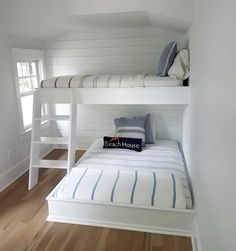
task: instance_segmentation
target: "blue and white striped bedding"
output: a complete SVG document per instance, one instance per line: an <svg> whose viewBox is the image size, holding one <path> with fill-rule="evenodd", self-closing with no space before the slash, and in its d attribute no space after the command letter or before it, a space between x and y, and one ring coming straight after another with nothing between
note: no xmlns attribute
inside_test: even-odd
<svg viewBox="0 0 236 251"><path fill-rule="evenodd" d="M173 141L159 140L156 145L147 145L141 153L122 149L102 149L102 140L98 140L93 144L80 161L77 167L70 172L53 195L55 198L68 199L84 202L146 208L179 208L183 209L192 207L192 202L184 166L183 157L178 147L177 143Z"/></svg>
<svg viewBox="0 0 236 251"><path fill-rule="evenodd" d="M170 86L182 86L182 81L174 78L168 77L157 77L156 75L144 74L137 74L115 75L105 75L79 74L81 75L55 77L50 79L42 80L40 87L43 88L134 88L147 87Z"/></svg>

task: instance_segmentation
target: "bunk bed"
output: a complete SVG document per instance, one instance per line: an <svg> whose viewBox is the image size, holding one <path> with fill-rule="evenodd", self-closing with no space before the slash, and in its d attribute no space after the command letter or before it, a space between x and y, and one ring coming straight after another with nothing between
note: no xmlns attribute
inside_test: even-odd
<svg viewBox="0 0 236 251"><path fill-rule="evenodd" d="M144 74L139 75L121 76L99 76L89 75L69 76L59 77L43 81L40 88L35 91L34 96L33 121L29 183L29 189L33 188L37 183L38 179L38 168L44 167L49 168L63 168L67 169L67 175L55 188L47 197L49 209L49 215L47 220L51 221L109 227L134 230L177 235L191 237L194 245L195 231L195 213L191 206L183 206L186 201L184 200L182 206L169 206L165 203L161 206L155 205L151 207L143 204L134 205L129 203L123 204L116 203L112 204L105 201L88 200L88 198L70 198L69 194L63 196L63 191L67 190L65 183L71 183L74 177L81 177L81 173L86 170L86 160L94 150L93 145L79 164L78 168L74 166L75 158L77 107L84 104L97 105L105 104L148 105L180 105L186 107L186 112L190 101L190 91L189 87L183 86L182 82L167 78L164 79ZM63 139L43 137L39 134L41 122L45 120L67 120L70 122L69 135L68 139ZM51 161L40 159L40 144L68 144L68 161ZM41 105L45 103L50 104L70 104L70 116L65 116L51 114L45 117L41 115ZM181 146L178 146L177 152L172 153L175 159L177 156L184 180L188 179L186 164ZM150 149L145 151L155 155L155 151ZM99 147L98 154L106 154ZM168 173L168 179L173 179L172 175ZM100 171L95 168L93 172ZM190 193L191 189L188 192L188 198ZM188 187L188 182L184 187Z"/></svg>

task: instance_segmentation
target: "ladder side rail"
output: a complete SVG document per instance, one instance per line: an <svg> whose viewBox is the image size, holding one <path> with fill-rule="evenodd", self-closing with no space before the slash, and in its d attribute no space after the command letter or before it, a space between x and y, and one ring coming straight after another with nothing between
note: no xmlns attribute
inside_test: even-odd
<svg viewBox="0 0 236 251"><path fill-rule="evenodd" d="M39 120L36 121L35 118L37 118L41 117L41 106L39 98L39 94L38 91L34 91L33 96L33 105L32 124L31 142L30 157L29 176L29 180L28 189L30 190L37 184L38 180L38 168L33 167L33 163L39 159L40 155L40 145L38 144L34 144L34 141L39 140L40 136L41 128L41 121Z"/></svg>
<svg viewBox="0 0 236 251"><path fill-rule="evenodd" d="M73 90L71 90L71 94L70 113L70 120L69 124L70 124L69 129L69 133L68 152L68 165L67 172L70 172L75 163L75 147L77 124L77 107L76 98L75 94Z"/></svg>

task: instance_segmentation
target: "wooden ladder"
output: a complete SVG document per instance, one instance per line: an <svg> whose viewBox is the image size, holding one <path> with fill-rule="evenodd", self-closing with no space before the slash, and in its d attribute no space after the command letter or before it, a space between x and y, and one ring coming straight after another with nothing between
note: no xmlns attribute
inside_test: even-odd
<svg viewBox="0 0 236 251"><path fill-rule="evenodd" d="M29 178L28 189L31 190L38 182L38 168L52 168L67 169L67 174L74 165L75 161L75 151L76 129L77 105L76 104L73 91L71 91L70 108L70 115L52 115L52 112L50 110L48 116L42 116L42 111L41 113L43 103L41 101L40 96L38 91L34 91L33 112L32 127L31 144L30 159L29 174ZM69 121L69 132L68 137L42 137L41 134L42 121L61 121ZM68 151L68 156L67 160L50 160L42 159L40 151L41 151L42 145L46 144L51 145L67 145ZM49 105L55 105L56 103Z"/></svg>

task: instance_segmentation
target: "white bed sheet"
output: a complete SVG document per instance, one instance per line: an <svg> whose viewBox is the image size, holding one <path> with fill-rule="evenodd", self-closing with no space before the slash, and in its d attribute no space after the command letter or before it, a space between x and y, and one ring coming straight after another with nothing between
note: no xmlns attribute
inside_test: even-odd
<svg viewBox="0 0 236 251"><path fill-rule="evenodd" d="M184 209L193 207L182 155L179 149L177 142L166 140L159 140L156 145L147 145L144 150L140 153L128 150L118 149L102 149L102 139L95 141L80 161L77 167L72 169L61 185L54 194L53 197L63 199L73 199L77 201L104 204L146 208L179 208Z"/></svg>

